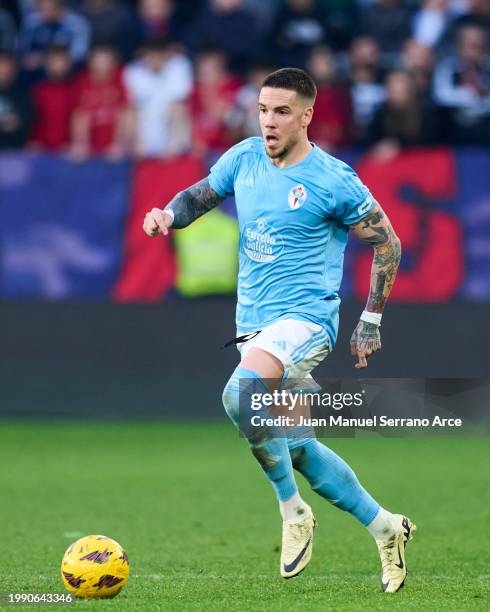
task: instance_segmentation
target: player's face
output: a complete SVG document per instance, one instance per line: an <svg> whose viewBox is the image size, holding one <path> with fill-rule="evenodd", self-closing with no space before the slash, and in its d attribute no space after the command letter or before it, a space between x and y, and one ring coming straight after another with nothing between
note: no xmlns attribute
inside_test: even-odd
<svg viewBox="0 0 490 612"><path fill-rule="evenodd" d="M311 120L313 110L311 106L306 106L296 92L284 89L265 87L260 90L259 101L259 117L261 130L264 140L267 153L271 159L285 158L288 154L302 139L306 138L306 130Z"/></svg>

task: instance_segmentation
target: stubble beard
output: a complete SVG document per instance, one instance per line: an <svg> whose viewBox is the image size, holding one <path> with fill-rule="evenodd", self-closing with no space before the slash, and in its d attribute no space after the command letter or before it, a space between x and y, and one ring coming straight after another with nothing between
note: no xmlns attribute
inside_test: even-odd
<svg viewBox="0 0 490 612"><path fill-rule="evenodd" d="M297 142L297 140L292 139L286 143L281 149L276 151L272 151L271 153L268 149L266 145L266 152L271 160L283 161L288 155L291 150Z"/></svg>

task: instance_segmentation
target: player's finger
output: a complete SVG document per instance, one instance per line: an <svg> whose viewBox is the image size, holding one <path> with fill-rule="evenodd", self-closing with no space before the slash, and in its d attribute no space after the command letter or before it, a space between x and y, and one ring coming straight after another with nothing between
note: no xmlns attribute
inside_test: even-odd
<svg viewBox="0 0 490 612"><path fill-rule="evenodd" d="M155 208L152 211L154 220L157 224L159 229L163 235L167 235L168 233L167 223L166 223L164 214L162 210Z"/></svg>
<svg viewBox="0 0 490 612"><path fill-rule="evenodd" d="M157 231L158 233L158 227L156 223L152 217L150 213L147 213L144 220L143 225L143 229L147 235L151 236L155 235L154 232Z"/></svg>
<svg viewBox="0 0 490 612"><path fill-rule="evenodd" d="M153 230L152 229L152 225L151 221L148 216L148 214L147 214L143 222L143 231L149 236L151 236Z"/></svg>
<svg viewBox="0 0 490 612"><path fill-rule="evenodd" d="M357 346L355 342L351 342L350 346L351 350L351 352L352 356L356 357L357 355Z"/></svg>
<svg viewBox="0 0 490 612"><path fill-rule="evenodd" d="M355 368L358 369L362 368L367 367L367 360L364 352L363 351L359 351L357 355L358 359L358 363L355 364Z"/></svg>
<svg viewBox="0 0 490 612"><path fill-rule="evenodd" d="M144 223L143 227L145 231L149 236L153 237L160 233L160 229L154 214L153 210L146 214Z"/></svg>

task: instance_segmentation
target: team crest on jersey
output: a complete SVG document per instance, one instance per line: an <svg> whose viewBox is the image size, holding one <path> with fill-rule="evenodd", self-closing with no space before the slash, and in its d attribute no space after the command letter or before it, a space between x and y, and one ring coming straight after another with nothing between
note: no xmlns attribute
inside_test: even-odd
<svg viewBox="0 0 490 612"><path fill-rule="evenodd" d="M307 193L305 187L301 184L296 186L289 191L288 197L288 201L289 207L293 210L299 209L305 202L307 197Z"/></svg>

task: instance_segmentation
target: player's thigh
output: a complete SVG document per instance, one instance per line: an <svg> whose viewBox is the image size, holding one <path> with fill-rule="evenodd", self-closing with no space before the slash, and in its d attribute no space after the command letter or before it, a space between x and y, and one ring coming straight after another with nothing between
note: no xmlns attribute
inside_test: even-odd
<svg viewBox="0 0 490 612"><path fill-rule="evenodd" d="M284 367L280 359L263 349L256 347L252 347L245 354L240 363L240 367L254 371L267 381L268 386L274 389L278 387L283 376L284 372Z"/></svg>

